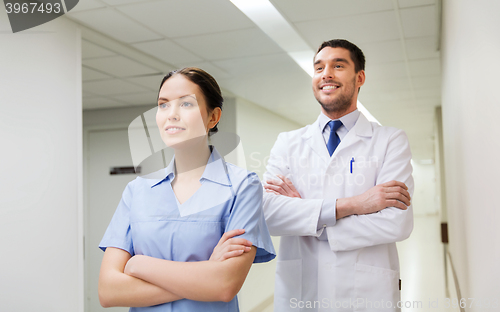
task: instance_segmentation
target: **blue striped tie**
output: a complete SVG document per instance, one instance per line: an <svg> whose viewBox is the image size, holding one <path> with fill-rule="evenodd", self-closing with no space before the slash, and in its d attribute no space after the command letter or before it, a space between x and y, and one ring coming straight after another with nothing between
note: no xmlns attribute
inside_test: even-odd
<svg viewBox="0 0 500 312"><path fill-rule="evenodd" d="M332 155L339 144L340 143L340 139L336 132L343 124L340 120L337 120L333 121L329 121L330 131L330 136L327 144L327 148L330 155L331 157Z"/></svg>

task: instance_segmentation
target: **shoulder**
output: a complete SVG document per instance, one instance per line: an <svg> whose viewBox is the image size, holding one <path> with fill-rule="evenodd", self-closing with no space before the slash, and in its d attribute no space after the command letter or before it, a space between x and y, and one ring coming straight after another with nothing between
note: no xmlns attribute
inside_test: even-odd
<svg viewBox="0 0 500 312"><path fill-rule="evenodd" d="M373 136L377 138L384 138L388 140L391 140L397 138L407 139L407 136L404 130L398 128L386 126L382 126L377 123L373 122L372 121Z"/></svg>
<svg viewBox="0 0 500 312"><path fill-rule="evenodd" d="M404 130L397 128L393 127L381 126L376 124L373 129L373 133L372 144L384 149L386 154L399 155L407 154L411 154L409 140L407 135Z"/></svg>
<svg viewBox="0 0 500 312"><path fill-rule="evenodd" d="M294 130L280 133L277 138L272 150L271 149L271 154L282 153L288 150L300 147L303 141L303 138L310 136L313 132L313 127L318 125L314 122L313 124Z"/></svg>
<svg viewBox="0 0 500 312"><path fill-rule="evenodd" d="M243 168L231 163L227 162L226 163L227 170L228 172L228 176L231 181L231 184L241 184L242 182L251 181L256 181L260 183L260 179L256 173Z"/></svg>
<svg viewBox="0 0 500 312"><path fill-rule="evenodd" d="M278 136L278 140L291 140L302 137L302 136L310 131L313 126L318 125L315 123L313 124L307 125L304 127L294 130L285 132L281 132Z"/></svg>
<svg viewBox="0 0 500 312"><path fill-rule="evenodd" d="M161 169L151 173L136 177L136 178L128 183L127 188L128 188L132 191L138 191L146 189L151 189L152 186L157 184L164 180L166 177L165 167Z"/></svg>
<svg viewBox="0 0 500 312"><path fill-rule="evenodd" d="M257 186L261 189L261 182L258 176L255 172L249 171L245 169L228 162L226 162L226 165L229 179L233 188L237 190L247 186Z"/></svg>

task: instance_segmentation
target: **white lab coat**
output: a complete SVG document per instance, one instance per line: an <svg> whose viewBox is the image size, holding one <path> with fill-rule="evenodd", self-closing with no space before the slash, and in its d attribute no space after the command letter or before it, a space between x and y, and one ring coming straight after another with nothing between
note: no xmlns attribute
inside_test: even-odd
<svg viewBox="0 0 500 312"><path fill-rule="evenodd" d="M316 229L323 199L332 200L359 195L376 185L393 180L405 182L412 196L414 187L412 173L410 148L406 134L401 130L369 122L361 113L355 126L351 129L330 158L319 125L319 121L300 129L280 134L271 152L264 181L280 174L289 177L303 199L264 193L264 212L271 235L282 236L278 254L274 304L276 312L297 311L401 311L396 306L400 299L399 282L399 261L395 242L408 238L413 228L413 214L411 205L406 211L391 207L369 215L352 215L338 220L334 226ZM318 239L324 229L327 234L327 241Z"/></svg>

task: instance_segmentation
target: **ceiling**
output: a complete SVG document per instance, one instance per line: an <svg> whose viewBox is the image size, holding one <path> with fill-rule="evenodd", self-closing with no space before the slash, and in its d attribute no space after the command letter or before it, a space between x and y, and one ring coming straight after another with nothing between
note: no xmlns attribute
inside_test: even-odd
<svg viewBox="0 0 500 312"><path fill-rule="evenodd" d="M157 89L162 76L170 70L186 66L196 66L205 69L215 77L227 96L235 95L251 101L284 117L303 125L313 122L319 113L319 107L312 94L310 76L290 58L286 52L235 6L228 0L83 0L66 16L83 26L82 37L83 109L92 109L155 104ZM404 129L408 135L415 160L427 162L434 158L433 131L435 106L440 106L441 82L439 40L440 11L436 0L270 0L314 52L323 41L335 38L345 38L355 43L364 51L366 58L366 83L361 89L359 100L384 126L392 126Z"/></svg>

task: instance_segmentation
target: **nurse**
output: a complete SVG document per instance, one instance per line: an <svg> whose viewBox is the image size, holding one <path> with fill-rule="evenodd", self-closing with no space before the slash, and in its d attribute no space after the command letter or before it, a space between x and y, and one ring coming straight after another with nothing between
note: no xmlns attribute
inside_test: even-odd
<svg viewBox="0 0 500 312"><path fill-rule="evenodd" d="M257 175L224 161L216 149L208 144L208 136L217 131L223 101L219 87L212 76L199 68L185 68L170 73L163 78L160 87L156 120L162 138L166 145L174 149L174 158L163 172L160 179L137 178L128 184L116 211L99 247L105 251L99 279L99 298L103 307L120 306L131 307L130 311L239 311L236 295L244 282L252 263L267 262L276 256L262 212L262 188Z"/></svg>

